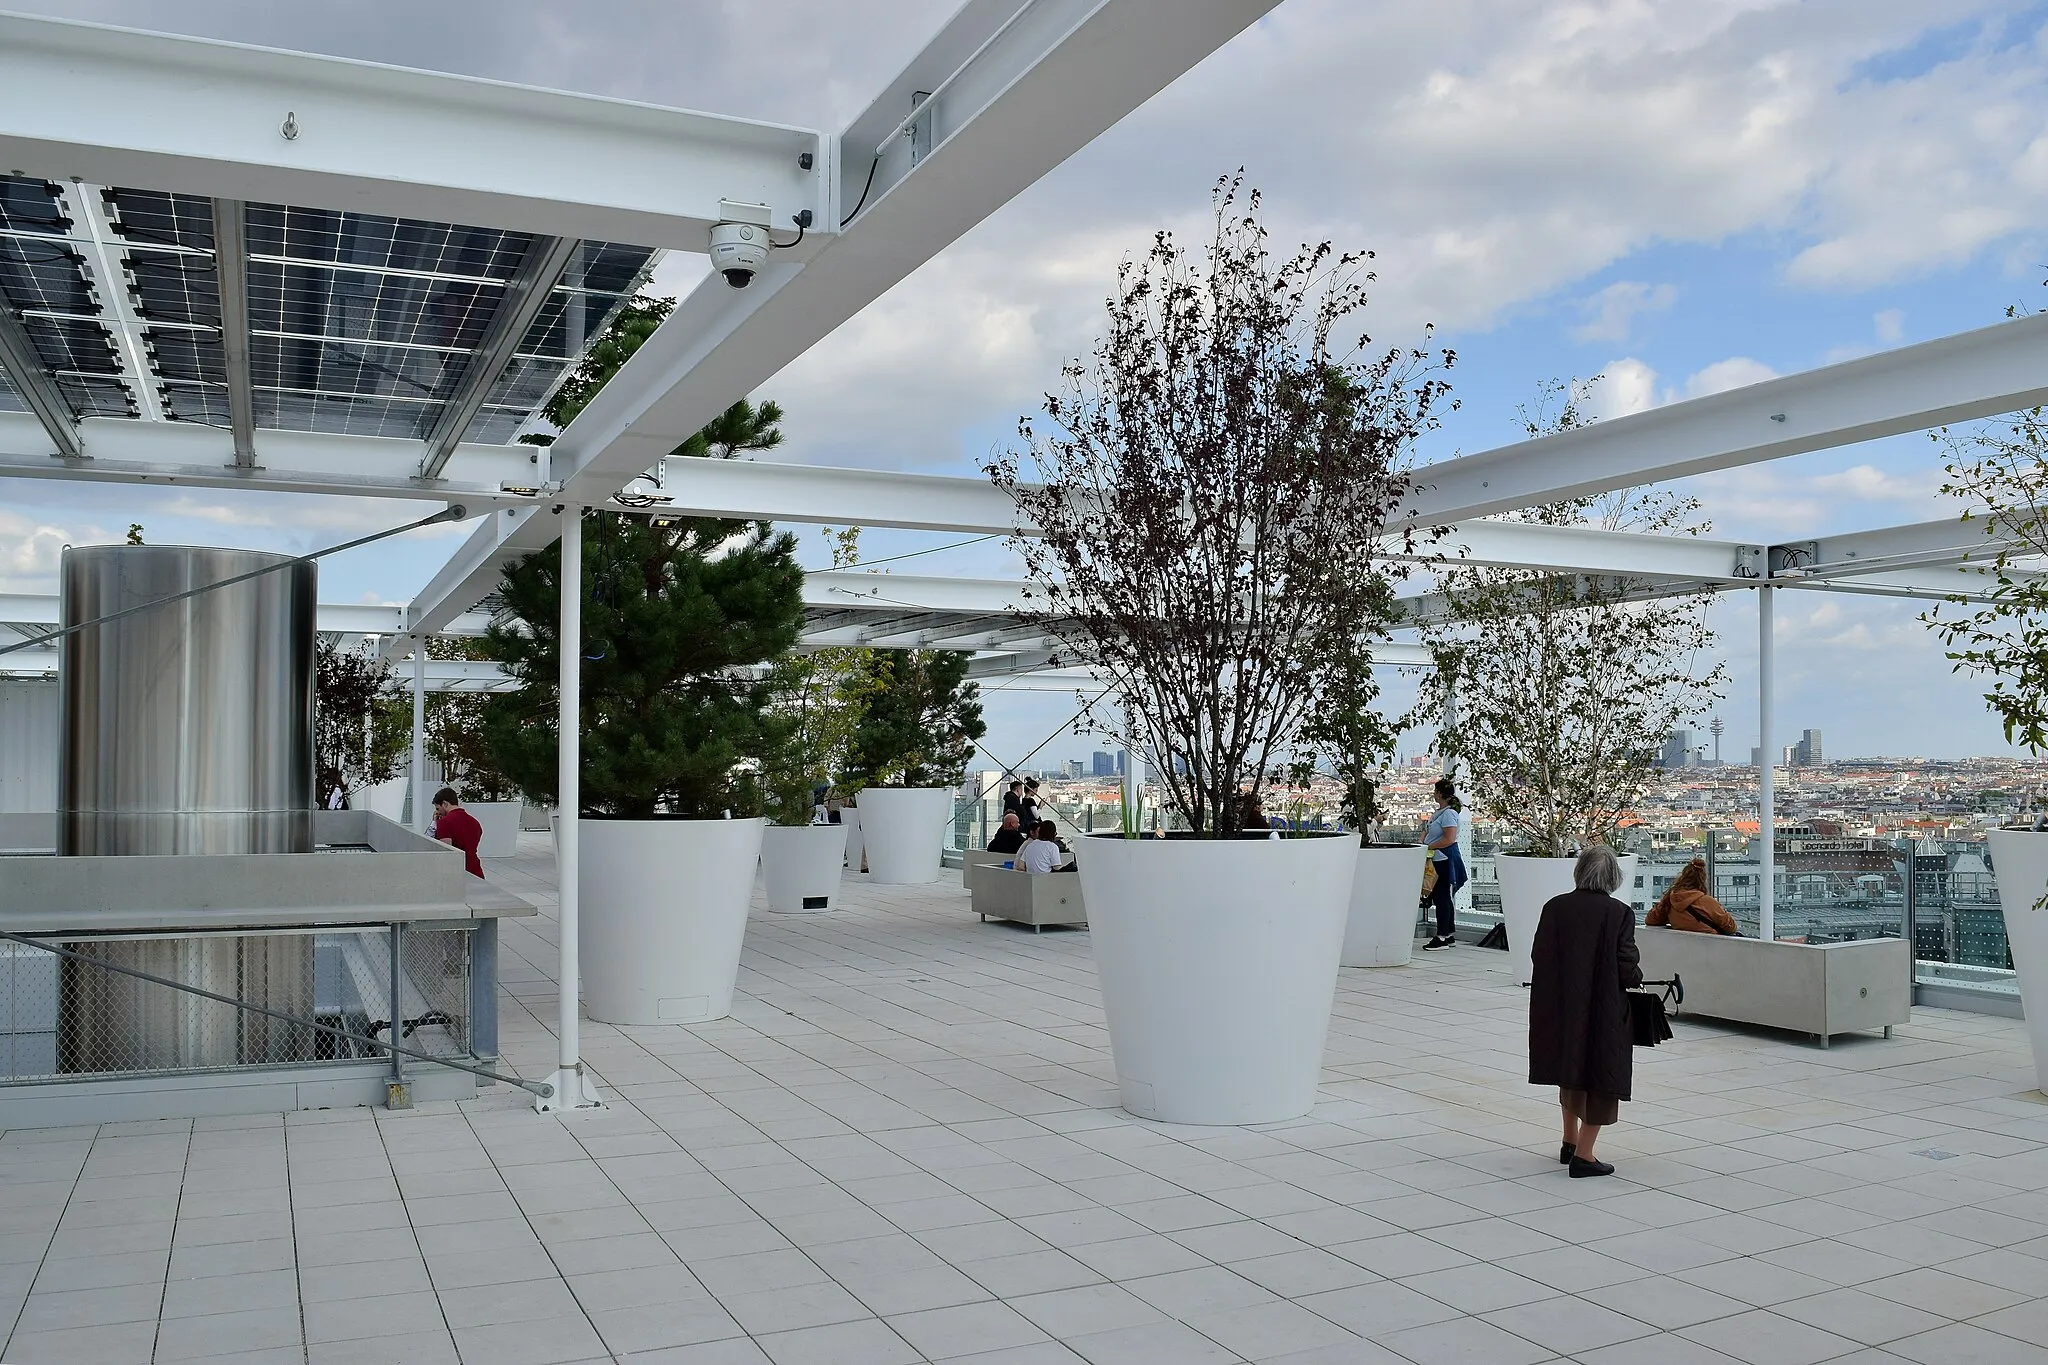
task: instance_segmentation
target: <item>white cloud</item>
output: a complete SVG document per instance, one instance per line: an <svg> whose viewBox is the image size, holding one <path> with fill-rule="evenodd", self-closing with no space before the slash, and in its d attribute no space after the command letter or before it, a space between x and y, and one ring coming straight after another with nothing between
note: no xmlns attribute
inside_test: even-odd
<svg viewBox="0 0 2048 1365"><path fill-rule="evenodd" d="M1893 308L1880 311L1873 316L1873 326L1876 339L1879 343L1889 346L1896 346L1904 339L1904 313L1901 309Z"/></svg>
<svg viewBox="0 0 2048 1365"><path fill-rule="evenodd" d="M1597 341L1626 342L1630 336L1635 318L1640 315L1666 311L1676 299L1676 288L1668 283L1653 286L1640 281L1621 281L1607 286L1591 297L1581 301L1581 311L1590 320L1569 330L1571 337L1580 342Z"/></svg>
<svg viewBox="0 0 2048 1365"><path fill-rule="evenodd" d="M43 594L55 592L60 557L65 546L108 543L124 538L125 528L118 536L92 524L63 525L0 508L0 592Z"/></svg>
<svg viewBox="0 0 2048 1365"><path fill-rule="evenodd" d="M1656 371L1643 361L1631 357L1610 361L1593 380L1581 382L1576 397L1591 416L1604 419L1644 411L1659 404Z"/></svg>
<svg viewBox="0 0 2048 1365"><path fill-rule="evenodd" d="M1737 356L1715 362L1694 373L1685 380L1681 390L1683 397L1694 398L1741 388L1777 377L1777 372L1763 363L1748 357Z"/></svg>

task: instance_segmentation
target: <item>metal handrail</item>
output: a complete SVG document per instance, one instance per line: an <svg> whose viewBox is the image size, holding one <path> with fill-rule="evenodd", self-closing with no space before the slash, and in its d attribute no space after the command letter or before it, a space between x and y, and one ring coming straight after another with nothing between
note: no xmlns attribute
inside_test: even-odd
<svg viewBox="0 0 2048 1365"><path fill-rule="evenodd" d="M554 1098L554 1085L503 1075L484 1068L400 1046L395 1040L388 1042L256 1004L132 968L119 965L97 956L66 949L40 939L0 930L0 941L12 942L161 986L288 1022L394 1054L456 1069L522 1089L544 1099ZM425 1021L400 1021L408 1025Z"/></svg>

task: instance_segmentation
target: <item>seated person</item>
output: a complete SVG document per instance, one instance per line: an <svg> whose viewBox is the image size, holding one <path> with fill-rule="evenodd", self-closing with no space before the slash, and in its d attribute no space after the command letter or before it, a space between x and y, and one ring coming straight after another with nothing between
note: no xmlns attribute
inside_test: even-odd
<svg viewBox="0 0 2048 1365"><path fill-rule="evenodd" d="M1038 823L1033 839L1024 844L1017 857L1018 868L1029 873L1044 873L1067 870L1073 865L1064 861L1064 855L1057 838L1057 827L1051 820Z"/></svg>
<svg viewBox="0 0 2048 1365"><path fill-rule="evenodd" d="M1682 931L1738 936L1740 929L1733 917L1707 890L1706 866L1703 859L1695 858L1683 870L1649 913L1646 922L1651 927L1665 926Z"/></svg>
<svg viewBox="0 0 2048 1365"><path fill-rule="evenodd" d="M1000 828L992 835L986 846L987 852L1005 855L1015 855L1027 840L1022 828L1019 815L1013 810L1004 814Z"/></svg>

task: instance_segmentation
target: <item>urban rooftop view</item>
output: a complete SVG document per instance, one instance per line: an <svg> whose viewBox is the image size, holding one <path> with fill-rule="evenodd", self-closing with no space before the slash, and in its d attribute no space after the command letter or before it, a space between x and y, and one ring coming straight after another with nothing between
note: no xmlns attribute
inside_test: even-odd
<svg viewBox="0 0 2048 1365"><path fill-rule="evenodd" d="M455 1365L2007 1365L2048 1361L2048 330L2038 299L2048 195L2048 11L1994 0L1941 4L979 0L394 4L23 0L0 37L0 1364Z"/></svg>

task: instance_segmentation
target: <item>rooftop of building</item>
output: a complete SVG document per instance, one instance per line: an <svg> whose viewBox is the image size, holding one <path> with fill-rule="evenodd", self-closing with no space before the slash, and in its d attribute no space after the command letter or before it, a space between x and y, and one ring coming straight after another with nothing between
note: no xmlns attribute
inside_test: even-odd
<svg viewBox="0 0 2048 1365"><path fill-rule="evenodd" d="M1636 1097L1600 1146L1616 1177L1572 1182L1556 1163L1555 1098L1524 1083L1524 1003L1501 954L1462 948L1397 969L1342 972L1319 1107L1301 1121L1246 1129L1179 1128L1130 1118L1118 1104L1087 934L978 923L952 873L928 887L880 887L849 873L838 910L815 916L753 915L734 1016L708 1025L623 1029L587 1024L583 1046L609 1107L546 1117L505 1087L467 1103L9 1132L0 1137L0 1285L11 1319L6 1361L483 1362L500 1365L619 1360L665 1365L882 1365L929 1360L994 1365L1286 1362L1290 1365L1526 1365L1556 1359L1613 1365L2038 1362L2048 1331L2048 1118L2019 1021L1921 1007L1893 1039L1851 1035L1824 1052L1795 1037L1680 1017L1674 1042L1638 1056ZM504 931L505 1059L523 1075L545 1075L554 1061L553 864L543 836L528 835L521 854L488 870L544 912Z"/></svg>

